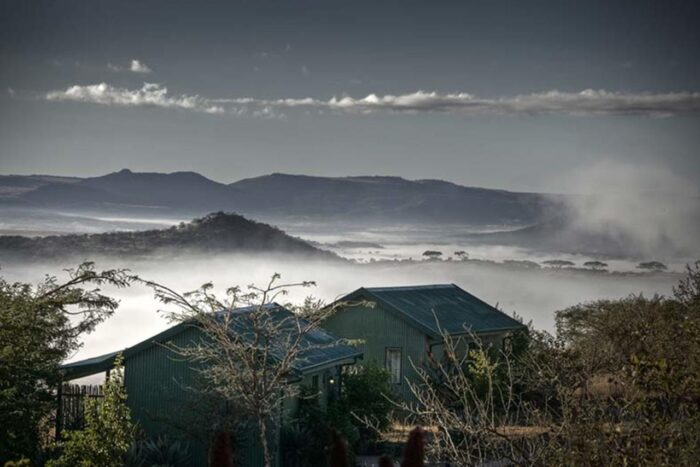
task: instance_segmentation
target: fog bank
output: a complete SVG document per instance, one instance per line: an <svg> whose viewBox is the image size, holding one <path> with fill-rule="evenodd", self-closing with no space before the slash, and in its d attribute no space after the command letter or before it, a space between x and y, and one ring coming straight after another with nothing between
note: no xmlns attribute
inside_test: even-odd
<svg viewBox="0 0 700 467"><path fill-rule="evenodd" d="M266 256L226 255L209 257L195 256L176 259L162 258L124 262L112 259L97 261L98 268L124 267L144 278L157 281L179 291L191 290L208 281L213 281L218 292L232 285L264 284L275 271L281 273L284 282L315 280L318 287L292 290L288 298L296 303L309 294L330 301L361 286L388 286L445 283L454 283L510 314L514 312L541 329L553 330L553 312L580 302L603 298L620 298L634 293L655 294L668 294L678 279L678 274L609 274L547 269L537 270L524 270L495 265L466 262L377 263L371 264L335 263L282 255ZM151 290L140 285L120 290L105 289L105 293L118 297L120 306L115 315L84 338L84 346L71 360L80 359L98 355L131 346L168 327L168 323L158 311L162 306L154 300ZM2 274L9 281L38 281L47 273L63 276L61 268L77 265L78 260L59 265L3 264Z"/></svg>

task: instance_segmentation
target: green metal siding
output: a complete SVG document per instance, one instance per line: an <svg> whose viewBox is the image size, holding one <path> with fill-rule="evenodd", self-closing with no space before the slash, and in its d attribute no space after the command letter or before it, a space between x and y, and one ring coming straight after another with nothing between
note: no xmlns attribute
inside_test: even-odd
<svg viewBox="0 0 700 467"><path fill-rule="evenodd" d="M323 322L323 327L338 337L349 339L359 339L363 340L357 346L364 354L362 362L374 362L383 367L385 366L385 352L387 347L398 347L402 349L402 383L396 386L397 392L406 399L411 399L410 391L406 382L406 378L415 380L415 373L411 361L418 367L422 364L426 354L427 346L427 336L404 320L400 319L393 313L389 312L378 304L373 307L358 306L344 310L340 310Z"/></svg>
<svg viewBox="0 0 700 467"><path fill-rule="evenodd" d="M406 382L407 377L411 382L417 382L417 376L413 366L420 366L425 363L429 350L437 361L441 359L443 351L443 345L440 340L433 339L394 313L385 309L381 304L376 303L374 307L366 307L354 306L339 311L324 321L323 327L340 338L363 340L357 346L364 354L363 362L374 362L383 367L385 366L385 352L387 347L400 347L402 351L402 383L396 386L399 395L409 401L414 399ZM511 332L485 334L480 338L485 347L502 345L502 339ZM459 341L463 348L469 340L468 336L463 336Z"/></svg>
<svg viewBox="0 0 700 467"><path fill-rule="evenodd" d="M164 433L172 439L181 439L189 444L192 457L192 466L207 466L208 435L216 429L207 416L207 412L218 409L209 404L205 398L198 397L194 389L197 385L198 375L192 364L183 360L163 345L154 345L128 357L125 362L125 385L127 392L127 402L135 420L148 436L154 437ZM237 453L240 457L239 465L252 467L262 465L262 457L256 437L255 430L251 430L250 439L237 440ZM197 341L201 334L196 328L189 328L173 338L172 345L185 346Z"/></svg>
<svg viewBox="0 0 700 467"><path fill-rule="evenodd" d="M199 380L196 366L180 357L163 345L155 344L127 357L124 364L127 401L134 419L150 438L164 433L171 439L180 439L189 444L193 467L207 466L207 453L210 436L217 428L212 425L213 418L206 415L213 410L225 410L225 406L213 407L207 399L197 396L196 388ZM237 465L244 467L256 467L264 464L255 426L251 427L244 439L238 439L236 445ZM329 386L324 384L331 375L338 381L339 367L332 366L307 373L297 384L310 386L314 375L319 377L320 400L324 405L328 397ZM171 345L183 347L198 341L202 334L198 329L191 327L172 337ZM291 420L296 416L298 400L286 400L282 408L282 424Z"/></svg>

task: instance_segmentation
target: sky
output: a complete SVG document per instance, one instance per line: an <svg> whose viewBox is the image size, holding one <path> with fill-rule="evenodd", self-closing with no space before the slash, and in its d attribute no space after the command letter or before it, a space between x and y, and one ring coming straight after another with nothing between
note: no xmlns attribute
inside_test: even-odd
<svg viewBox="0 0 700 467"><path fill-rule="evenodd" d="M441 1L287 0L283 1L93 0L0 0L0 173L92 176L126 168L136 171L194 170L222 183L274 172L335 176L382 174L416 179L439 178L467 185L542 192L573 192L589 182L571 183L579 173L608 174L631 167L694 185L700 173L700 27L700 1L656 1Z"/></svg>

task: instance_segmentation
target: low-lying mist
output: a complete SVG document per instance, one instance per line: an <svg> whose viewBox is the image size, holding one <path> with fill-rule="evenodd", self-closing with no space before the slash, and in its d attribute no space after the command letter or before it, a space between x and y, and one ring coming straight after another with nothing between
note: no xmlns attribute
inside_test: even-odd
<svg viewBox="0 0 700 467"><path fill-rule="evenodd" d="M577 303L602 298L617 298L637 293L652 294L668 294L678 279L678 274L632 274L602 273L552 269L528 270L475 262L385 262L370 264L335 262L283 255L234 255L213 256L183 255L176 259L165 257L138 260L96 259L98 268L128 268L143 278L153 280L180 291L189 291L208 281L213 281L218 292L232 285L264 284L275 271L280 273L284 282L317 281L317 287L292 290L288 298L296 302L311 294L329 302L361 286L385 286L448 283L454 283L510 314L514 312L540 329L553 330L553 312ZM166 328L169 324L158 311L162 306L154 300L151 290L140 284L127 289L105 291L120 300L120 306L115 315L84 338L84 346L72 359L86 358L131 346ZM9 281L40 281L46 273L62 277L62 269L76 265L81 261L77 259L56 264L3 264L2 275Z"/></svg>
<svg viewBox="0 0 700 467"><path fill-rule="evenodd" d="M571 191L582 195L568 198L569 218L572 228L582 233L604 236L619 244L624 251L638 256L675 257L700 257L700 187L696 179L688 180L663 167L623 165L607 162L594 165L578 171L566 179Z"/></svg>

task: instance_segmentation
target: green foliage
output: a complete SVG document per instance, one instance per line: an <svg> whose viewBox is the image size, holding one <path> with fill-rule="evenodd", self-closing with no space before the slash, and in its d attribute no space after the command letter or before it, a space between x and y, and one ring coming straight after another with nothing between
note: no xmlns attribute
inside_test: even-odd
<svg viewBox="0 0 700 467"><path fill-rule="evenodd" d="M127 397L123 382L123 373L120 355L115 362L115 367L105 385L105 393L102 401L86 400L86 424L85 429L78 431L72 431L65 433L65 441L59 444L59 448L62 452L59 458L48 463L48 467L122 467L128 451L135 439L136 429L131 420L130 412L126 404Z"/></svg>
<svg viewBox="0 0 700 467"><path fill-rule="evenodd" d="M326 465L326 448L328 444L331 424L326 410L321 406L318 392L308 388L303 388L299 397L298 410L295 419L283 426L281 441L281 450L285 459L285 465L292 467L301 467L306 466L313 467Z"/></svg>
<svg viewBox="0 0 700 467"><path fill-rule="evenodd" d="M29 459L23 457L23 458L20 459L15 461L7 461L4 465L4 467L31 467L32 463Z"/></svg>
<svg viewBox="0 0 700 467"><path fill-rule="evenodd" d="M557 325L558 333L577 358L587 374L614 374L629 380L636 387L646 392L662 394L674 400L686 398L700 399L700 323L700 309L697 304L688 307L676 299L654 297L650 299L640 296L634 296L625 299L612 301L604 300L576 306L557 313Z"/></svg>
<svg viewBox="0 0 700 467"><path fill-rule="evenodd" d="M548 377L553 381L559 409L554 420L560 432L545 453L548 464L592 465L697 465L700 461L700 379L700 264L696 263L675 289L673 298L633 296L619 300L602 300L575 306L557 313L558 338L540 342L540 364L538 368L549 368L551 372L537 375L540 382Z"/></svg>
<svg viewBox="0 0 700 467"><path fill-rule="evenodd" d="M150 467L154 466L165 467L186 467L191 465L191 458L188 445L177 440L173 441L164 436L160 436L154 440L150 439L133 442L126 454L124 465L126 467Z"/></svg>
<svg viewBox="0 0 700 467"><path fill-rule="evenodd" d="M361 366L354 372L343 375L343 389L341 399L349 412L361 419L372 419L376 427L384 431L389 425L390 421L389 416L394 405L395 396L394 389L391 384L389 372L384 368L372 363Z"/></svg>
<svg viewBox="0 0 700 467"><path fill-rule="evenodd" d="M320 403L319 394L308 388L302 389L298 410L295 419L284 427L282 439L282 449L288 466L327 466L327 449L331 441L330 435L333 429L349 444L351 453L376 441L378 435L376 429L385 430L389 425L389 418L393 405L392 400L393 392L387 371L373 364L358 367L356 372L343 375L342 393L339 398L330 400L325 404ZM370 423L374 428L368 427L366 422Z"/></svg>
<svg viewBox="0 0 700 467"><path fill-rule="evenodd" d="M119 287L127 287L131 278L122 270L95 271L94 263L85 263L73 270L68 270L69 279L62 284L54 277L48 277L37 286L24 283L9 283L0 277L0 377L0 463L23 457L36 458L43 442L42 434L48 431L41 425L46 422L56 403L53 390L60 382L59 364L80 347L79 339L82 334L90 332L101 322L111 315L118 306L117 301L100 293L100 288L88 289L84 286L109 285Z"/></svg>

